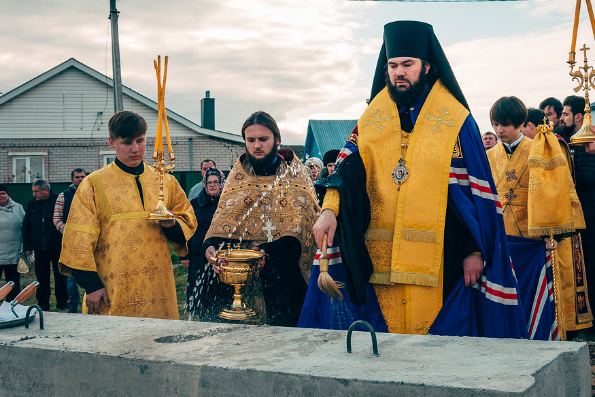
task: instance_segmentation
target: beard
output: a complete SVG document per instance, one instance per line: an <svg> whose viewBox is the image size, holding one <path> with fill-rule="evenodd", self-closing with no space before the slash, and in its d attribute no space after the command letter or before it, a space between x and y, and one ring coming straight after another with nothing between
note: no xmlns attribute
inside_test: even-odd
<svg viewBox="0 0 595 397"><path fill-rule="evenodd" d="M246 147L247 157L251 165L254 169L261 170L271 165L276 157L278 152L278 148L277 145L273 145L271 152L266 155L262 158L257 158L252 155Z"/></svg>
<svg viewBox="0 0 595 397"><path fill-rule="evenodd" d="M419 79L416 83L410 84L409 88L403 91L399 91L394 84L390 81L390 78L387 71L385 75L385 79L389 94L396 104L408 106L410 105L422 96L429 86L429 82L427 73L420 73ZM410 81L403 79L398 79L397 81Z"/></svg>
<svg viewBox="0 0 595 397"><path fill-rule="evenodd" d="M575 125L567 126L564 124L560 124L560 125L562 128L562 134L564 137L568 137L567 142L571 136L574 135L575 131Z"/></svg>

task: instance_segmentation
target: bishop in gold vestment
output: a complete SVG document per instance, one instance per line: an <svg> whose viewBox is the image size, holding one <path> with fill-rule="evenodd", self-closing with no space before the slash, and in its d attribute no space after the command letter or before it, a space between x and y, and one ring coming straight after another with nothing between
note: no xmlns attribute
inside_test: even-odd
<svg viewBox="0 0 595 397"><path fill-rule="evenodd" d="M174 277L168 240L158 221L148 220L147 216L156 206L159 193L159 174L154 168L144 164L144 170L137 176L127 172L114 162L86 177L79 187L74 198L64 234L60 264L62 272L69 275L76 270L97 273L106 290L110 306L101 304L98 314L171 319L179 319ZM196 228L196 218L184 192L173 176L166 175L165 190L165 206L173 212L186 240L190 238ZM178 244L173 242L174 249L180 256L187 255L186 243ZM142 200L139 191L137 178L142 190ZM87 307L83 304L83 313L88 313Z"/></svg>
<svg viewBox="0 0 595 397"><path fill-rule="evenodd" d="M358 306L368 304L376 298L389 332L421 334L429 333L507 337L523 334L522 321L502 321L495 327L471 325L477 318L490 317L489 313L474 313L471 302L459 313L471 326L455 329L459 321L449 314L439 317L448 296L460 292L468 299L484 299L502 303L502 298L489 296L492 291L485 291L487 272L496 269L513 285L510 262L502 260L500 238L504 238L498 213L499 202L493 193L479 134L464 97L430 25L414 21L398 21L385 25L384 38L372 89L371 101L340 154L336 172L315 186L326 194L322 212L314 228L317 244L321 248L323 236L328 234L329 246L335 236L340 249L349 301ZM483 292L481 297L464 287L474 287ZM514 319L521 318L520 310L515 307ZM316 322L303 322L304 326L317 326ZM510 301L510 307L516 306L516 301ZM498 287L504 290L501 278Z"/></svg>

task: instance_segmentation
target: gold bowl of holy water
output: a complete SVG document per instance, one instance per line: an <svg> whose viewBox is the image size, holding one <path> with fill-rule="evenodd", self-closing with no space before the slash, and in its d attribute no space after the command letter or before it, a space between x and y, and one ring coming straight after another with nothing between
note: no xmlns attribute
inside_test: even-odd
<svg viewBox="0 0 595 397"><path fill-rule="evenodd" d="M259 261L263 257L263 253L259 251L243 249L222 249L216 254L216 258L227 260L227 265L223 267L224 271L219 274L220 281L233 286L235 290L233 303L227 306L219 313L219 317L229 320L240 321L255 321L258 317L257 313L252 309L247 307L240 290L245 285L249 285L255 282L258 277Z"/></svg>

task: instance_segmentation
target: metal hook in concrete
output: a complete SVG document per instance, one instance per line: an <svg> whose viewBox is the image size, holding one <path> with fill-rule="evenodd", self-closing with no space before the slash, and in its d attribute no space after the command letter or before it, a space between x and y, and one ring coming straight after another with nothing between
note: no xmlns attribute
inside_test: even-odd
<svg viewBox="0 0 595 397"><path fill-rule="evenodd" d="M31 311L35 308L39 314L40 318L40 330L44 330L43 321L43 313L41 309L38 305L31 305L27 310L26 314L25 323L25 328L29 329L29 319ZM33 319L30 320L33 321Z"/></svg>
<svg viewBox="0 0 595 397"><path fill-rule="evenodd" d="M359 320L352 323L348 330L347 337L347 353L351 353L351 337L353 330L356 326L361 325L367 328L371 335L372 340L373 354L378 356L379 354L377 345L377 341L375 331L371 325L365 321Z"/></svg>

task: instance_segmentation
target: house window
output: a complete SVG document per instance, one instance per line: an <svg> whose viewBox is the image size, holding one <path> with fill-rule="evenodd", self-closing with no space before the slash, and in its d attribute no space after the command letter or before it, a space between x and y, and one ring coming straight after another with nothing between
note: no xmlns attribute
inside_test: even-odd
<svg viewBox="0 0 595 397"><path fill-rule="evenodd" d="M40 155L31 155L29 156L13 156L13 173L15 177L14 181L18 183L32 183L39 179L44 179L44 157Z"/></svg>
<svg viewBox="0 0 595 397"><path fill-rule="evenodd" d="M115 161L116 157L116 155L115 151L103 151L99 152L103 155L103 166L105 166L109 164L114 161Z"/></svg>

